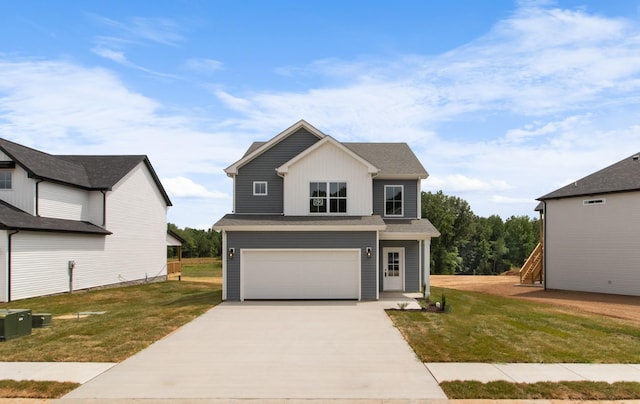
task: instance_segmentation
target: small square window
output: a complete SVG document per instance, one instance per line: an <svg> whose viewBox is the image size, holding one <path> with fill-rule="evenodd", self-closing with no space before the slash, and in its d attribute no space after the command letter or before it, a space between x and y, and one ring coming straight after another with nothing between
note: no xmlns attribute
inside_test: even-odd
<svg viewBox="0 0 640 404"><path fill-rule="evenodd" d="M253 182L253 195L256 196L263 196L268 194L267 186L267 182L265 181L255 181L257 182Z"/></svg>
<svg viewBox="0 0 640 404"><path fill-rule="evenodd" d="M12 176L10 171L0 171L0 189L3 189L8 190L12 189Z"/></svg>

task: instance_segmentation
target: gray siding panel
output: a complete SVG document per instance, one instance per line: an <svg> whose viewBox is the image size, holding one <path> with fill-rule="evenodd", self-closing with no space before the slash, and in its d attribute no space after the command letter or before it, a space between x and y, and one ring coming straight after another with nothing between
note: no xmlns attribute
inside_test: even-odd
<svg viewBox="0 0 640 404"><path fill-rule="evenodd" d="M405 240L382 240L380 243L380 251L383 251L383 248L388 247L405 247L405 271L404 276L405 288L405 292L420 292L421 288L420 281L420 241L412 240L403 241ZM380 271L379 277L380 292L383 288L383 271ZM380 254L380 260L379 264L381 269L383 266L383 261L384 257Z"/></svg>
<svg viewBox="0 0 640 404"><path fill-rule="evenodd" d="M235 179L235 213L283 214L283 179L277 175L276 168L288 161L315 143L319 140L316 136L304 129L300 129L239 169ZM253 181L268 181L268 196L253 196Z"/></svg>
<svg viewBox="0 0 640 404"><path fill-rule="evenodd" d="M417 193L418 185L417 180L373 180L373 213L384 217L385 209L385 202L384 189L385 185L400 185L404 186L403 207L403 217L408 218L417 218Z"/></svg>
<svg viewBox="0 0 640 404"><path fill-rule="evenodd" d="M235 301L240 300L240 250L244 248L360 248L362 252L361 261L361 300L376 300L376 264L375 259L376 253L376 232L370 232L360 231L358 232L227 232L227 248L235 248L236 254L232 259L227 258L227 300ZM372 247L372 257L367 257L364 252L366 247Z"/></svg>

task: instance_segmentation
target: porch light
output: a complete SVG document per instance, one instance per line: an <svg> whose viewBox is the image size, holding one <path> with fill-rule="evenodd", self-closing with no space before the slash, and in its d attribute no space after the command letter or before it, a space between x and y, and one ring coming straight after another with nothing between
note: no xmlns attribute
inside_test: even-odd
<svg viewBox="0 0 640 404"><path fill-rule="evenodd" d="M367 257L371 257L372 252L372 248L370 247L366 247L365 252Z"/></svg>
<svg viewBox="0 0 640 404"><path fill-rule="evenodd" d="M229 258L233 258L233 257L235 253L235 249L233 248L229 248L228 250L228 254Z"/></svg>

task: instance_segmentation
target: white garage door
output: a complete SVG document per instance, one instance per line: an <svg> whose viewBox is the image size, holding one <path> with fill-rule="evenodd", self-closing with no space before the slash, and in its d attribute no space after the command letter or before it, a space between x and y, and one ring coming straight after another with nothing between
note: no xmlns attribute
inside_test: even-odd
<svg viewBox="0 0 640 404"><path fill-rule="evenodd" d="M321 249L307 250L249 250L243 249L241 253L241 299L360 299L360 249L325 250Z"/></svg>

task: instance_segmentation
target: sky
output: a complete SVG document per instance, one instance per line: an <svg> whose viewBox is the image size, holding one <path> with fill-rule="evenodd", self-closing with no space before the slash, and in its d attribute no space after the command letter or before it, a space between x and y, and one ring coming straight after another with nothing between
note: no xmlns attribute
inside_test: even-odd
<svg viewBox="0 0 640 404"><path fill-rule="evenodd" d="M477 216L535 215L536 198L640 151L640 0L493 1L354 0L292 1L278 0L156 0L152 2L112 0L7 0L0 2L0 136L51 154L147 154L172 201L167 220L179 227L207 228L232 209L232 180L222 170L241 158L252 141L267 141L301 119L342 142L407 142L430 174L421 189L464 198Z"/></svg>

